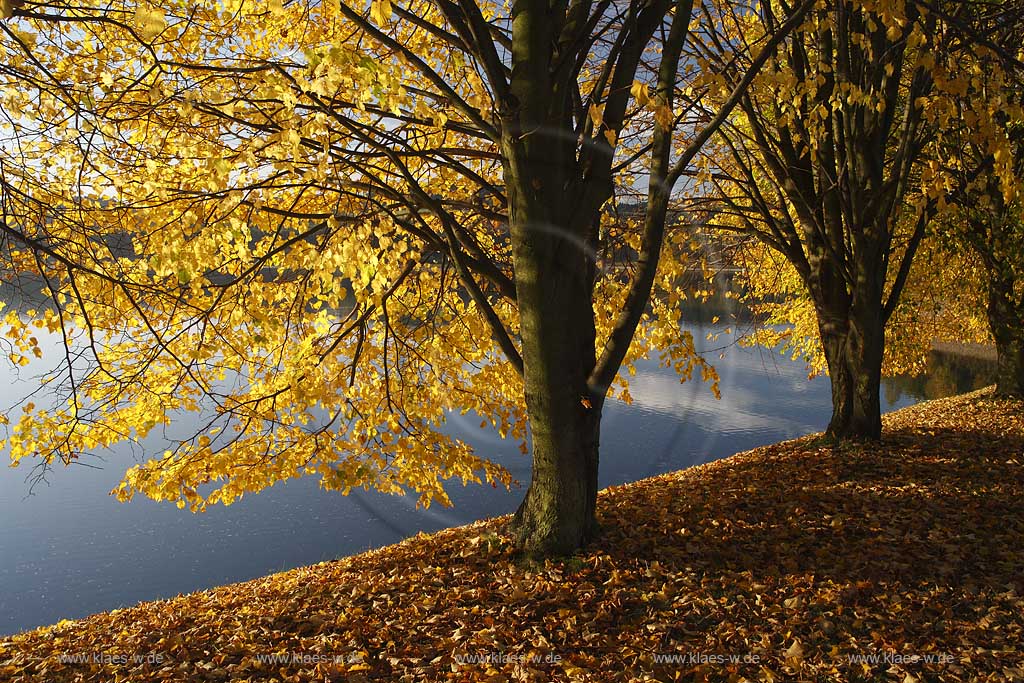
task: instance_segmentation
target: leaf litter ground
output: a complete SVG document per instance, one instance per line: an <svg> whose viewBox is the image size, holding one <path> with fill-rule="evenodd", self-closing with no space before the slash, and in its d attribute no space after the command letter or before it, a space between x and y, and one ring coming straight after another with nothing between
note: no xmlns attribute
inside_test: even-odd
<svg viewBox="0 0 1024 683"><path fill-rule="evenodd" d="M387 548L224 587L61 623L0 640L0 681L15 683L154 681L891 681L1024 681L1024 403L990 398L990 389L925 403L887 415L881 444L833 447L812 436L756 449L713 463L605 490L598 505L603 535L575 558L538 565L515 561L500 518L418 537Z"/></svg>

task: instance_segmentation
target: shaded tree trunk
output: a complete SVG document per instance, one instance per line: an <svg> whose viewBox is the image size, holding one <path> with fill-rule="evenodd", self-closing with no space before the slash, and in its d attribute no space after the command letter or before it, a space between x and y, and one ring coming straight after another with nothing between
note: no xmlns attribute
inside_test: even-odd
<svg viewBox="0 0 1024 683"><path fill-rule="evenodd" d="M595 332L592 309L590 256L554 222L531 221L529 216L544 213L548 219L556 217L542 208L539 212L513 190L513 242L516 265L517 296L519 300L525 400L531 427L533 455L533 468L530 488L512 523L519 547L533 556L569 554L591 539L596 531L596 503L600 421L603 397L591 394L587 381L595 365Z"/></svg>
<svg viewBox="0 0 1024 683"><path fill-rule="evenodd" d="M533 466L530 488L512 523L519 547L530 556L568 555L586 543L596 531L596 490L600 420L603 397L591 396L587 383L596 361L592 293L592 259L571 229L570 213L565 208L569 202L558 201L545 189L573 187L572 166L557 157L558 145L544 142L542 132L533 141L535 158L520 166L511 164L508 172L511 228L524 370L524 396L532 434Z"/></svg>
<svg viewBox="0 0 1024 683"><path fill-rule="evenodd" d="M1024 312L1015 300L1012 279L990 269L989 275L987 315L991 332L995 341L997 353L997 373L996 396L1024 396Z"/></svg>
<svg viewBox="0 0 1024 683"><path fill-rule="evenodd" d="M731 199L732 188L723 193L730 208L758 216L739 230L759 237L767 246L783 254L799 274L815 305L818 328L832 384L833 414L826 434L835 439L878 439L881 434L880 387L886 323L897 304L928 219L924 211L898 254L893 244L917 160L930 134L924 129L921 108L912 104L932 91L932 79L923 65L907 69L907 40L892 36L874 9L846 0L817 6L817 30L800 32L780 50L779 59L799 81L816 72L821 74L809 97L797 96L795 116L782 106L790 104L766 91L761 99L755 89L742 100L746 129L738 130L730 142L733 160L742 174L740 189L750 203L746 208ZM907 19L924 29L930 47L937 18L923 15L911 2L906 7ZM856 103L845 97L849 89L871 95ZM763 18L774 22L774 11L765 4ZM894 276L887 297L884 288L889 276Z"/></svg>
<svg viewBox="0 0 1024 683"><path fill-rule="evenodd" d="M592 395L587 383L596 363L592 292L594 267L583 226L595 223L596 213L588 223L579 216L583 185L576 164L575 140L566 134L571 118L567 106L558 106L559 98L536 96L555 87L550 81L535 92L514 79L513 84L523 90L516 95L520 108L518 119L506 127L510 132L503 140L516 290L519 307L525 402L532 434L533 466L530 488L511 525L520 549L535 557L568 554L582 546L597 531L595 519L600 417L604 397ZM520 135L522 129L531 129L531 135ZM544 76L539 73L534 77L543 83Z"/></svg>
<svg viewBox="0 0 1024 683"><path fill-rule="evenodd" d="M600 410L590 410L578 415L569 427L549 417L554 411L533 410L531 421L533 444L533 469L530 487L513 520L513 529L518 547L531 556L568 555L593 539L597 532L596 510L600 417Z"/></svg>
<svg viewBox="0 0 1024 683"><path fill-rule="evenodd" d="M833 413L825 431L829 437L839 439L878 439L882 434L882 359L884 344L882 327L867 319L844 322L839 325L819 321L818 325L833 398Z"/></svg>
<svg viewBox="0 0 1024 683"><path fill-rule="evenodd" d="M519 549L533 557L569 554L583 545L596 531L596 496L600 419L603 396L592 396L587 382L596 363L592 292L594 270L589 231L597 221L599 208L611 191L610 180L601 197L584 202L585 195L594 192L593 183L580 168L573 119L573 81L554 68L564 47L559 36L564 21L570 30L579 17L555 13L545 0L517 0L513 11L511 80L500 107L503 173L506 184L520 330L525 404L532 434L533 464L531 485L511 524Z"/></svg>
<svg viewBox="0 0 1024 683"><path fill-rule="evenodd" d="M847 290L848 285L834 267L823 259L818 259L819 270L810 288L816 304L819 331L831 383L833 411L826 433L830 438L844 440L879 439L881 434L880 383L885 341L883 312L879 276L862 272L852 297Z"/></svg>
<svg viewBox="0 0 1024 683"><path fill-rule="evenodd" d="M830 380L832 401L832 415L826 433L829 437L840 438L849 423L852 412L853 394L853 381L846 355L848 333L845 329L839 331L825 323L819 318L819 329Z"/></svg>
<svg viewBox="0 0 1024 683"><path fill-rule="evenodd" d="M852 377L852 407L847 423L833 432L835 436L846 439L879 439L882 434L880 396L881 373L884 351L884 325L881 314L881 301L861 311L854 308L847 345Z"/></svg>
<svg viewBox="0 0 1024 683"><path fill-rule="evenodd" d="M533 465L531 485L511 524L521 550L536 557L572 553L596 534L600 418L607 389L618 370L651 292L663 240L668 191L651 199L644 230L637 274L598 367L593 300L601 208L613 194L613 144L604 133L621 131L635 74L649 42L664 22L672 2L664 0L630 4L606 74L608 95L601 95L603 122L587 119L576 76L581 64L577 51L587 47L589 3L552 4L546 0L515 0L512 12L511 75L507 92L500 93L501 143L518 308L525 403L532 433ZM676 15L672 18L660 65L656 99L671 110L672 94L692 12L692 1L676 0ZM672 136L658 127L652 138L651 184L659 188L669 169ZM580 135L590 139L580 146Z"/></svg>
<svg viewBox="0 0 1024 683"><path fill-rule="evenodd" d="M884 344L881 326L862 321L856 323L850 322L845 332L828 334L821 330L821 337L830 378L833 410L826 434L833 439L850 440L879 439L881 434L881 408L880 401L881 367Z"/></svg>
<svg viewBox="0 0 1024 683"><path fill-rule="evenodd" d="M962 237L980 258L985 267L987 292L987 318L997 351L996 396L1024 396L1024 298L1020 293L1021 274L1024 270L1020 252L1021 224L1019 214L1004 204L998 178L992 175L985 190L989 198L988 208L968 212L968 228Z"/></svg>
<svg viewBox="0 0 1024 683"><path fill-rule="evenodd" d="M558 157L559 146L539 131L529 147L520 141L515 142L522 164L510 163L505 176L509 181L510 218L524 375L524 396L531 428L533 464L530 488L512 523L519 548L531 556L567 555L585 544L596 533L596 504L600 419L604 396L593 395L587 383L596 363L592 291L595 264L573 220L572 203L554 198L569 187L569 198L578 197L572 163Z"/></svg>

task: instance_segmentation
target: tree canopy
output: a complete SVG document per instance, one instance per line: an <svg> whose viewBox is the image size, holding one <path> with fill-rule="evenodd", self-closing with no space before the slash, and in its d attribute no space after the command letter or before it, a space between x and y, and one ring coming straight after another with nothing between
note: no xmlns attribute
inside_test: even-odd
<svg viewBox="0 0 1024 683"><path fill-rule="evenodd" d="M954 291L938 291L942 279L955 291L968 283L930 274L914 260L930 228L977 185L994 179L1000 194L1012 199L1019 191L1019 180L1008 161L1012 144L1000 120L1021 120L1020 104L1011 96L1020 73L1014 52L988 39L970 23L981 8L965 3L930 5L918 2L859 3L843 1L819 4L805 23L782 44L742 97L738 113L719 131L718 144L708 149L703 181L718 201L710 203L717 228L756 237L758 245L747 252L747 291L771 321L791 323L786 331L763 329L755 338L772 344L782 340L817 369L828 368L833 388L833 417L828 430L832 436L877 438L881 431L879 385L883 364L891 371L914 369L931 339L952 334L968 342L977 335L976 315L949 305L961 297ZM714 67L703 70L707 81L735 82L751 52L744 41L773 30L786 6L768 3L759 12L708 24L726 29L697 44L699 56ZM1005 32L1020 25L1019 10L994 6L988 21ZM979 150L971 159L951 152L954 140ZM886 362L886 329L899 331ZM916 297L903 298L908 281L915 281ZM723 3L722 14L736 16L731 3Z"/></svg>
<svg viewBox="0 0 1024 683"><path fill-rule="evenodd" d="M346 1L30 3L2 5L0 77L0 183L7 277L36 277L49 301L33 310L8 310L4 321L15 364L41 354L37 329L59 336L64 349L43 381L54 400L49 406L25 403L8 439L15 462L30 456L45 467L123 440L139 440L183 411L200 413L203 428L129 471L115 493L124 500L138 493L198 510L303 474L319 475L324 487L344 491L361 486L448 503L443 484L451 479L508 483L508 473L442 430L449 411L474 412L533 454L533 480L514 522L520 545L534 553L569 552L595 534L600 415L606 397L630 398L622 369L651 353L686 378L717 379L681 326L679 305L694 217L673 207L718 183L731 224L786 255L813 300L842 419L855 416L853 434L875 432L884 323L896 309L924 228L955 190L955 175L927 151L971 111L976 125L1009 101L997 95L965 100L976 54L999 51L962 26L963 11L913 2L848 3L807 0L797 5L641 0L470 2L466 0ZM1004 176L1005 135L981 138L985 168Z"/></svg>
<svg viewBox="0 0 1024 683"><path fill-rule="evenodd" d="M605 395L629 396L619 367L654 350L684 378L716 379L682 331L674 304L687 226L665 218L674 185L735 99L713 117L676 97L698 74L680 58L693 11L690 2L513 3L427 2L271 2L179 3L5 3L2 31L2 201L7 275L40 277L47 305L6 312L5 325L15 364L41 354L37 329L61 336L65 349L43 381L56 397L52 405L26 404L10 435L12 457L68 462L111 443L141 439L183 410L202 414L203 429L128 472L116 493L125 500L137 492L199 510L300 474L318 474L327 488L418 492L422 503L447 502L444 480L508 482L508 474L441 430L447 411L474 411L526 449L529 413L538 478L539 423L553 439L566 428L551 403L586 421L594 438ZM556 464L551 471L583 483L594 509L597 440L585 467ZM619 211L628 197L641 199L641 212Z"/></svg>

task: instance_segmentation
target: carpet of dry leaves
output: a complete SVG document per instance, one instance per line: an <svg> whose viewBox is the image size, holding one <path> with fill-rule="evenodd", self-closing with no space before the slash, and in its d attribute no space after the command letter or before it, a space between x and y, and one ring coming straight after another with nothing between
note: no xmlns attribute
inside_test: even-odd
<svg viewBox="0 0 1024 683"><path fill-rule="evenodd" d="M895 681L1024 681L1024 403L990 398L987 390L915 406L887 416L881 445L832 448L813 436L764 447L714 463L606 490L599 501L604 536L579 556L541 566L514 562L501 518L411 539L389 548L220 588L97 615L0 640L0 681L15 683L194 681Z"/></svg>

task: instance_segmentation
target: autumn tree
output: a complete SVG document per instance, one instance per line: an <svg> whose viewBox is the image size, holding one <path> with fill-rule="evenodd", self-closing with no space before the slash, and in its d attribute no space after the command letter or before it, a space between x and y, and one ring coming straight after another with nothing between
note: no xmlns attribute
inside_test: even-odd
<svg viewBox="0 0 1024 683"><path fill-rule="evenodd" d="M886 334L881 377L918 376L928 372L930 358L936 344L990 344L991 338L985 312L985 276L983 264L973 253L931 233L923 239L915 256L899 303L886 324ZM797 272L785 257L762 243L741 243L741 248L734 249L731 264L740 269L733 284L735 296L750 313L751 321L739 328L739 345L772 348L806 365L810 377L828 373L828 364L821 344L814 304ZM946 224L941 218L935 226Z"/></svg>
<svg viewBox="0 0 1024 683"><path fill-rule="evenodd" d="M973 11L969 3L951 3L947 12L913 1L819 3L804 24L785 41L741 99L739 114L723 127L704 181L715 187L720 201L715 217L720 227L755 236L772 252L780 255L806 297L806 305L792 312L814 322L814 344L819 344L832 383L833 414L826 433L835 438L878 438L881 431L879 388L885 352L886 326L898 308L917 252L929 224L963 188L933 154L942 139L964 124L950 116L971 73L962 49L979 39L960 30L961 18ZM697 45L715 81L734 82L749 52L744 40L773 30L786 11L786 3L762 3L759 13L737 13L727 4L723 12L732 18L733 31L709 34ZM980 110L998 107L999 97L986 97L969 106ZM798 288L783 276L780 292L784 299ZM707 26L730 26L730 22L716 21ZM980 167L966 172L977 178Z"/></svg>
<svg viewBox="0 0 1024 683"><path fill-rule="evenodd" d="M996 395L1024 396L1024 301L1021 284L1024 273L1024 261L1021 246L1024 235L1024 227L1018 202L1006 203L999 187L989 186L989 192L975 194L976 205L963 207L956 216L965 222L951 226L959 244L965 245L976 253L984 266L983 285L987 294L985 312L997 354L996 377Z"/></svg>
<svg viewBox="0 0 1024 683"><path fill-rule="evenodd" d="M698 73L681 59L695 13L689 0L478 3L453 1L270 2L5 5L3 31L3 222L10 272L36 273L51 304L6 315L15 363L40 352L35 327L63 336L66 355L44 382L59 389L55 406L25 405L10 438L13 460L35 455L45 464L144 435L182 411L200 412L205 427L165 453L129 470L116 493L129 499L135 492L199 509L301 474L319 474L326 488L372 487L445 503L444 480L508 482L508 474L440 430L448 410L474 411L525 446L530 425L533 479L513 523L520 545L531 554L571 552L595 533L600 414L623 364L654 350L685 379L697 369L712 378L668 301L682 263L661 257L683 231L665 218L677 181L776 45L800 20L810 1L761 38L762 51L710 116L678 98ZM616 192L647 184L643 217L616 220Z"/></svg>
<svg viewBox="0 0 1024 683"><path fill-rule="evenodd" d="M969 118L969 130L954 140L948 152L953 172L959 174L966 189L958 199L956 209L937 229L937 236L949 249L964 248L976 255L983 265L987 320L997 353L997 395L1024 396L1024 230L1019 183L1024 174L1024 119L1020 94L1024 76L1024 63L1004 58L1019 51L1020 29L1024 22L1024 9L997 3L993 7L970 17L966 27L977 35L987 37L984 45L975 50L971 78L962 91L964 103L958 108ZM991 98L993 93L999 94L1001 106L978 114L968 104L971 100ZM965 170L983 165L993 171L974 178L964 177ZM1004 141L995 147L987 142L994 139Z"/></svg>

